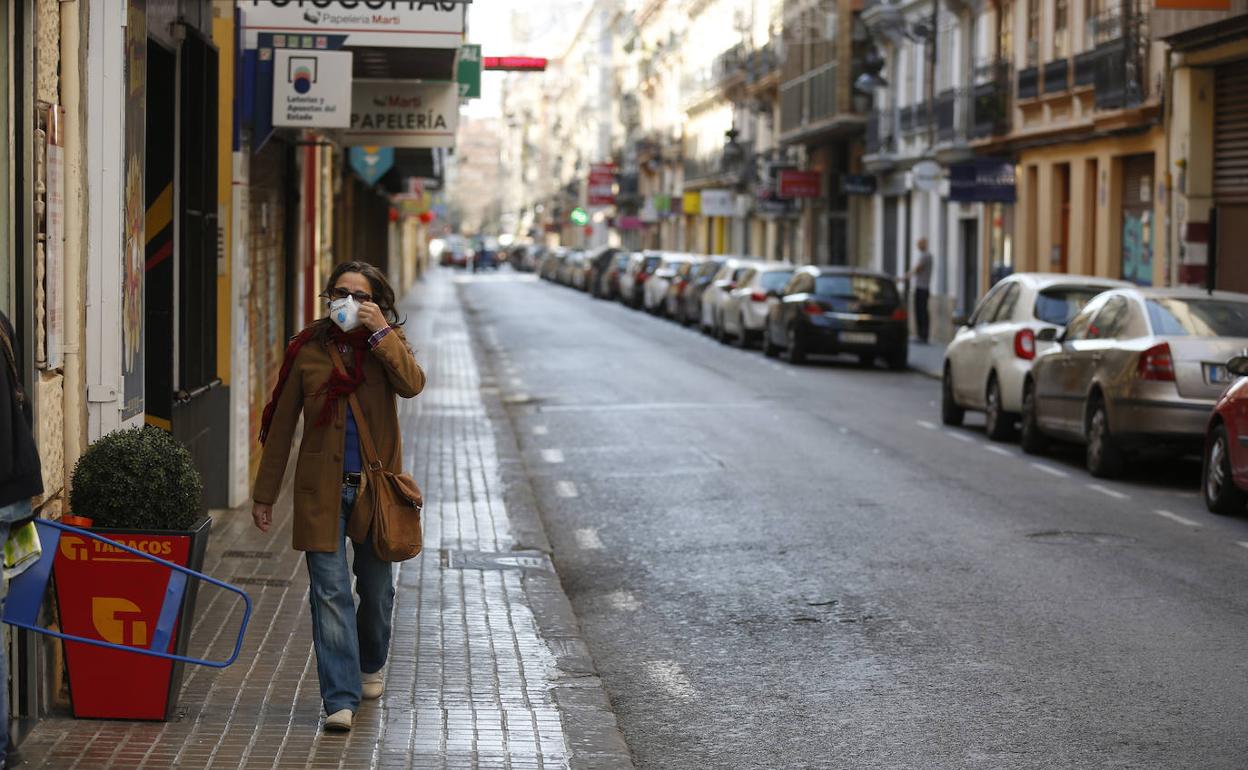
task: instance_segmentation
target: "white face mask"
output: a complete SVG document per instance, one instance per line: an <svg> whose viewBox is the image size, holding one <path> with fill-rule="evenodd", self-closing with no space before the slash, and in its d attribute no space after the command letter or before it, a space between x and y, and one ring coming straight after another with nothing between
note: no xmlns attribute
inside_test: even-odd
<svg viewBox="0 0 1248 770"><path fill-rule="evenodd" d="M335 300L330 303L330 319L344 332L350 332L362 325L359 318L359 305L353 297L349 296L343 299Z"/></svg>

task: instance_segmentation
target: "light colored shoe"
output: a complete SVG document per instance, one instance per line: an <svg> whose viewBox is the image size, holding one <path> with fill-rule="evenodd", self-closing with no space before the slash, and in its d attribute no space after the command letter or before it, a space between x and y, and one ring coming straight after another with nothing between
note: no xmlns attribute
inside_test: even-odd
<svg viewBox="0 0 1248 770"><path fill-rule="evenodd" d="M350 709L342 709L327 717L324 724L325 731L330 732L348 732L352 729L353 713Z"/></svg>
<svg viewBox="0 0 1248 770"><path fill-rule="evenodd" d="M380 698L384 691L384 677L382 671L372 673L361 673L362 691L362 698L368 700L374 700Z"/></svg>

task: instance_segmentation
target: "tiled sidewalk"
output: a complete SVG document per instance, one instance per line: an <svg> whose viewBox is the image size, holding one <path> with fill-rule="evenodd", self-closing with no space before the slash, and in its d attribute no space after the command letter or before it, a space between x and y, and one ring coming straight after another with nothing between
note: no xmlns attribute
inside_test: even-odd
<svg viewBox="0 0 1248 770"><path fill-rule="evenodd" d="M587 762L575 761L566 727L584 722L583 716L560 708L561 691L573 694L567 701L596 703L591 719L601 726L605 701L595 676L587 683L584 670L564 674L552 647L566 651L568 639L543 640L533 606L544 614L557 584L543 555L532 560L531 579L520 569L477 569L472 552L505 553L517 546L503 497L498 450L465 322L448 276L435 274L405 301L409 334L430 382L422 396L400 404L407 467L425 489L425 554L400 567L392 649L383 699L363 705L349 736L323 734L307 601L308 581L301 555L289 549L291 518L289 493L278 502L273 530L266 536L252 529L248 509L216 515L205 571L246 588L256 605L240 661L224 670L188 666L177 719L168 723L101 722L55 717L42 720L20 747L27 767L102 770L140 768L532 768L628 765L618 733L608 737L614 752L593 754ZM229 595L202 589L191 652L219 659L228 656L238 611ZM545 587L531 600L524 581ZM559 619L561 628L576 627L570 616Z"/></svg>

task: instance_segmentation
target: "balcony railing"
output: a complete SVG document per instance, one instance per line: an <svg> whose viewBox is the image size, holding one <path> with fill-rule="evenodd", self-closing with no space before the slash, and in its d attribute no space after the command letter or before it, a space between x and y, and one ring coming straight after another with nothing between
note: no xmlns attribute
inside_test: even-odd
<svg viewBox="0 0 1248 770"><path fill-rule="evenodd" d="M749 53L746 62L746 72L747 82L754 83L762 79L779 69L779 59L772 43L768 42L765 46Z"/></svg>
<svg viewBox="0 0 1248 770"><path fill-rule="evenodd" d="M1095 85L1096 63L1098 59L1095 49L1078 54L1074 58L1074 84L1075 88L1091 86Z"/></svg>
<svg viewBox="0 0 1248 770"><path fill-rule="evenodd" d="M832 117L837 114L838 70L835 62L830 62L782 84L780 88L781 106L781 131L786 132Z"/></svg>
<svg viewBox="0 0 1248 770"><path fill-rule="evenodd" d="M943 142L953 141L957 134L957 122L958 91L951 89L943 92L936 97L935 104L936 130L937 140Z"/></svg>
<svg viewBox="0 0 1248 770"><path fill-rule="evenodd" d="M738 43L717 56L712 66L712 79L715 84L721 84L742 72L747 59L747 53L743 43Z"/></svg>
<svg viewBox="0 0 1248 770"><path fill-rule="evenodd" d="M1017 76L1017 97L1020 99L1027 99L1036 98L1039 94L1039 69L1033 66L1018 71Z"/></svg>
<svg viewBox="0 0 1248 770"><path fill-rule="evenodd" d="M990 66L991 79L976 85L972 91L971 112L971 138L981 138L1009 133L1010 123L1009 97L1010 87L1008 65L1002 62Z"/></svg>
<svg viewBox="0 0 1248 770"><path fill-rule="evenodd" d="M1069 90L1069 79L1070 63L1068 59L1059 59L1045 64L1043 70L1043 79L1044 91L1046 95L1062 93Z"/></svg>
<svg viewBox="0 0 1248 770"><path fill-rule="evenodd" d="M886 108L871 113L868 117L865 141L866 147L866 154L871 155L892 153L896 151L896 142L894 134L894 113L892 109Z"/></svg>

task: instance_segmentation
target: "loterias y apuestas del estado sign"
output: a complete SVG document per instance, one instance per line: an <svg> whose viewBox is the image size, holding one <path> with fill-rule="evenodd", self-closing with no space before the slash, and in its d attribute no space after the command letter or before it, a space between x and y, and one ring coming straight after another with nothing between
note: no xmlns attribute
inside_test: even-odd
<svg viewBox="0 0 1248 770"><path fill-rule="evenodd" d="M343 133L344 143L350 145L369 145L424 148L453 147L458 123L459 101L457 83L451 82L384 81L355 81L352 90L352 107L350 125Z"/></svg>

